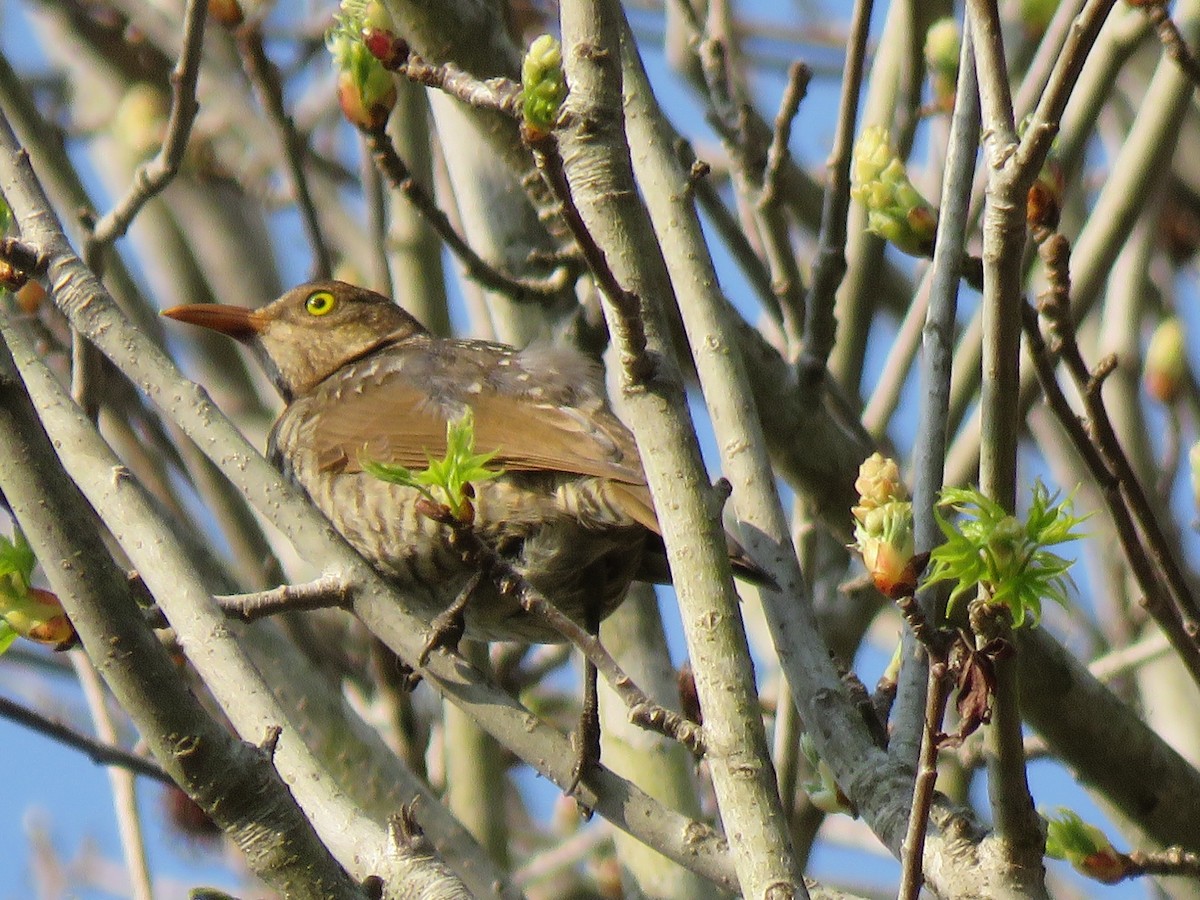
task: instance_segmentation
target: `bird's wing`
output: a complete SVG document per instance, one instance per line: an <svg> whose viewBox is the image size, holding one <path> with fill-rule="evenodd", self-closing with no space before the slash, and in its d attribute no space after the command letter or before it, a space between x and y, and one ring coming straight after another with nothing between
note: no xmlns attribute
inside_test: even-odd
<svg viewBox="0 0 1200 900"><path fill-rule="evenodd" d="M627 516L655 534L662 535L632 435L607 407L597 404L585 412L573 407L533 402L529 399L485 391L460 398L474 410L475 453L497 452L491 464L507 471L558 472L612 479L606 497ZM321 469L349 473L362 471L361 458L420 470L446 453L446 422L457 415L429 399L429 393L402 377L385 377L322 404L322 411L313 417L310 432ZM756 584L778 587L730 535L726 534L731 559L736 573ZM665 564L647 569L643 576L658 583L668 578Z"/></svg>
<svg viewBox="0 0 1200 900"><path fill-rule="evenodd" d="M622 423L605 407L581 410L486 391L460 398L473 409L476 453L496 452L492 465L510 471L551 471L602 477L644 488L644 476L632 436ZM455 405L430 403L428 393L404 377L390 377L362 385L360 390L345 393L323 407L312 423L312 436L319 466L326 471L361 472L360 458L422 470L430 460L445 455L447 419L456 418Z"/></svg>

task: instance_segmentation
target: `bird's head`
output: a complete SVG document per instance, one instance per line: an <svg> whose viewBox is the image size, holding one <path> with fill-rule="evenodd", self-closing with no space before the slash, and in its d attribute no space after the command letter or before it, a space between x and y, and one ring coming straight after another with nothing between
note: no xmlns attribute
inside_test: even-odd
<svg viewBox="0 0 1200 900"><path fill-rule="evenodd" d="M306 392L342 366L373 351L380 346L427 333L424 327L394 302L380 294L339 281L313 281L294 288L265 307L257 310L220 304L196 304L179 306L163 311L162 315L190 324L206 327L234 338L260 351L261 359L286 401Z"/></svg>

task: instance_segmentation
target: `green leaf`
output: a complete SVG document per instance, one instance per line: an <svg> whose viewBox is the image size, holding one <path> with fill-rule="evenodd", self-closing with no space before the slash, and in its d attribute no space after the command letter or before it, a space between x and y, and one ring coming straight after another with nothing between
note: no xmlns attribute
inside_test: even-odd
<svg viewBox="0 0 1200 900"><path fill-rule="evenodd" d="M1052 816L1043 815L1047 823L1046 853L1047 857L1074 861L1101 851L1112 846L1102 830L1085 822L1079 814L1067 807L1058 807L1056 813Z"/></svg>
<svg viewBox="0 0 1200 900"><path fill-rule="evenodd" d="M16 581L15 586L23 590L29 586L36 559L32 551L19 528L14 528L12 541L0 535L0 577L13 576Z"/></svg>
<svg viewBox="0 0 1200 900"><path fill-rule="evenodd" d="M0 619L0 654L4 653L18 637L18 633L2 619Z"/></svg>
<svg viewBox="0 0 1200 900"><path fill-rule="evenodd" d="M440 491L454 515L461 518L466 508L467 493L466 486L494 479L504 470L488 468L488 463L500 452L474 453L473 411L468 407L461 418L447 423L447 451L442 459L429 458L429 465L425 470L414 472L402 466L382 463L360 456L360 463L368 474L381 480L414 488L433 502L439 502L433 491Z"/></svg>
<svg viewBox="0 0 1200 900"><path fill-rule="evenodd" d="M403 466L378 462L361 455L358 462L368 474L382 481L410 486L416 486L415 477L411 471Z"/></svg>
<svg viewBox="0 0 1200 900"><path fill-rule="evenodd" d="M1023 522L1014 518L999 504L973 488L947 488L942 492L939 505L951 507L960 517L951 523L935 508L935 518L947 541L933 551L924 583L954 582L948 603L951 610L959 599L982 587L992 603L1009 608L1015 625L1040 619L1043 600L1047 598L1066 606L1069 587L1074 587L1068 574L1072 562L1044 548L1082 537L1078 527L1085 519L1072 515L1070 496L1058 503L1058 497L1038 481L1033 487L1030 508Z"/></svg>

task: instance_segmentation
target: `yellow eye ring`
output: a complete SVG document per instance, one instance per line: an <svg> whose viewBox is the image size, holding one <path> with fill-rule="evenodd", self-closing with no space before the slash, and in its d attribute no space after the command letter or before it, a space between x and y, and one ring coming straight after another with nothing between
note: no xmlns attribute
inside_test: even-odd
<svg viewBox="0 0 1200 900"><path fill-rule="evenodd" d="M334 310L337 305L337 301L334 295L330 291L323 290L312 293L305 300L305 309L310 315L317 316L323 316L328 314Z"/></svg>

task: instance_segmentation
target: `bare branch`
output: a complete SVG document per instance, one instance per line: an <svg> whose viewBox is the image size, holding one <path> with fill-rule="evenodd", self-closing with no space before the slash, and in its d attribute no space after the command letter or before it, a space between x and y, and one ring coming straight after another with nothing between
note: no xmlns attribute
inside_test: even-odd
<svg viewBox="0 0 1200 900"><path fill-rule="evenodd" d="M444 212L438 208L432 197L418 184L397 152L385 127L375 129L363 129L363 134L368 149L374 158L377 166L393 189L398 191L421 213L425 220L464 266L468 275L484 287L504 294L517 302L542 302L559 295L574 275L568 266L558 266L550 276L540 279L514 277L497 269L477 254L455 229Z"/></svg>
<svg viewBox="0 0 1200 900"><path fill-rule="evenodd" d="M134 174L133 182L125 196L91 227L83 255L91 268L96 270L107 247L122 236L143 206L166 187L180 169L193 123L199 107L195 96L203 45L204 27L208 4L203 0L188 0L183 16L183 48L176 66L171 75L172 103L162 146L152 160L140 165Z"/></svg>
<svg viewBox="0 0 1200 900"><path fill-rule="evenodd" d="M804 353L801 363L808 383L815 383L824 376L836 329L834 317L835 294L847 270L845 251L847 218L850 200L850 172L853 137L857 117L872 7L872 0L856 0L850 26L850 33L843 73L836 134L826 166L829 177L825 190L818 243L808 295L805 300Z"/></svg>
<svg viewBox="0 0 1200 900"><path fill-rule="evenodd" d="M0 696L0 716L32 729L74 749L81 751L97 764L108 766L120 766L136 774L173 786L175 782L159 765L149 758L132 753L117 746L99 741L7 698Z"/></svg>
<svg viewBox="0 0 1200 900"><path fill-rule="evenodd" d="M306 149L305 144L285 106L278 72L266 53L259 22L252 20L237 29L235 36L244 67L278 135L295 199L313 255L313 278L328 278L332 272L333 261L321 230L320 222L305 170Z"/></svg>

